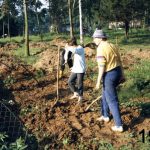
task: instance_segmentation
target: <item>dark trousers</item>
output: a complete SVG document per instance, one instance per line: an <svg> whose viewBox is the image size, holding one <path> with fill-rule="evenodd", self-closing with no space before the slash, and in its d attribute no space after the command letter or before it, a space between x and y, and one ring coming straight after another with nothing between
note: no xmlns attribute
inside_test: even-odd
<svg viewBox="0 0 150 150"><path fill-rule="evenodd" d="M63 49L62 53L61 51L60 60L60 68L63 72L65 68L65 62L64 58L65 50ZM72 54L73 53L69 51L68 56L67 65L68 63L68 65L70 69L73 65Z"/></svg>
<svg viewBox="0 0 150 150"><path fill-rule="evenodd" d="M69 76L68 84L72 92L76 92L80 95L78 96L83 96L83 85L84 73L71 73L70 78ZM75 86L76 84L77 81L77 87Z"/></svg>

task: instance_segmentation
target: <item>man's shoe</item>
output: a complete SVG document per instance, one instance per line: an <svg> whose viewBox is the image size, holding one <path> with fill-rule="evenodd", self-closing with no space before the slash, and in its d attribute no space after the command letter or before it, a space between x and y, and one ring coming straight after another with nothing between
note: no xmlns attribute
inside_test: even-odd
<svg viewBox="0 0 150 150"><path fill-rule="evenodd" d="M112 131L119 132L123 132L123 127L121 126L113 126L111 127Z"/></svg>
<svg viewBox="0 0 150 150"><path fill-rule="evenodd" d="M106 122L106 123L110 121L109 117L106 117L102 116L98 118L97 117L97 121L102 121Z"/></svg>
<svg viewBox="0 0 150 150"><path fill-rule="evenodd" d="M73 93L75 94L71 97L69 98L72 99L78 98L78 93L76 92Z"/></svg>

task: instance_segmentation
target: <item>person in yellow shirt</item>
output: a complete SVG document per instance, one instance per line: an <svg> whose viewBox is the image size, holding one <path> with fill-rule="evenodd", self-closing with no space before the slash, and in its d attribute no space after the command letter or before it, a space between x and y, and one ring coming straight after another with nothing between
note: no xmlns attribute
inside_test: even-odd
<svg viewBox="0 0 150 150"><path fill-rule="evenodd" d="M100 121L109 122L110 120L110 113L111 111L115 124L116 125L111 127L113 128L110 128L114 131L123 132L123 127L120 113L119 106L118 97L116 87L117 87L119 83L123 82L125 79L123 71L122 64L119 52L118 53L119 48L111 43L107 41L107 37L103 30L96 29L93 35L93 39L94 43L98 46L97 51L98 72L98 74L97 83L95 88L97 91L100 87L101 80L103 84L101 107L101 112L102 116L96 120Z"/></svg>

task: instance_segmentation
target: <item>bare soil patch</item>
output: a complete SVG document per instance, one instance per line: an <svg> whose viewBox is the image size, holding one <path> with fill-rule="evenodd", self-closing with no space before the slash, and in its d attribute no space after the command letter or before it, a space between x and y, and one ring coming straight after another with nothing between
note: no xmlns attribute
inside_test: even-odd
<svg viewBox="0 0 150 150"><path fill-rule="evenodd" d="M97 122L96 120L99 115L99 102L94 104L89 111L85 111L86 107L100 94L92 92L95 84L91 79L86 79L84 83L85 83L85 88L84 101L82 105L77 105L77 100L70 100L71 93L69 89L67 83L68 77L67 73L60 81L60 98L56 106L53 108L56 98L56 71L54 70L50 73L48 72L40 78L36 79L36 70L31 66L25 65L21 62L16 61L12 56L1 53L0 62L1 60L2 64L0 68L1 74L1 80L6 81L9 75L14 82L8 82L7 87L9 90L11 95L11 99L17 103L20 108L20 118L25 125L28 131L34 134L39 141L39 149L43 149L46 145L50 149L77 149L79 145L84 144L89 149L97 149L97 144L93 141L107 141L114 145L114 147L118 148L122 145L132 144L133 148L136 143L139 136L139 133L143 128L148 131L150 122L150 116L143 116L141 112L144 111L137 107L130 107L120 106L122 119L124 124L125 132L121 133L115 133L109 129L114 123L112 118L108 124ZM56 65L56 58L57 50L52 49L48 49L40 54L43 59L38 61L43 61L43 63L49 61L49 62L44 69L48 69ZM131 54L123 55L124 65L130 66L137 61ZM143 98L140 98L136 100L145 101L150 101ZM134 133L134 137L129 137L130 133ZM68 140L67 144L63 144L64 140ZM6 93L1 94L2 98ZM45 65L41 64L42 68ZM10 98L8 95L8 99Z"/></svg>

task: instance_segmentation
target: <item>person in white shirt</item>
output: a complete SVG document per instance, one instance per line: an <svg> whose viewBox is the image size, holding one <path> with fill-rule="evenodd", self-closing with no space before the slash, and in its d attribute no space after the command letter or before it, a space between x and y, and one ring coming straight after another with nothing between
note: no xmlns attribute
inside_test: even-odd
<svg viewBox="0 0 150 150"><path fill-rule="evenodd" d="M84 76L86 68L85 57L84 48L82 46L78 45L77 44L76 38L74 36L69 43L68 41L68 44L66 44L65 49L65 53L64 58L66 62L67 60L67 59L69 51L73 53L74 57L73 58L74 62L73 63L73 67L71 69L71 74L68 81L68 84L71 90L74 94L73 95L70 99L78 98L78 103L81 103L83 99L83 84ZM77 83L77 88L76 85L76 81Z"/></svg>

